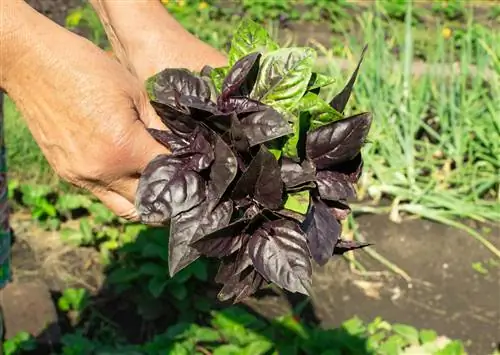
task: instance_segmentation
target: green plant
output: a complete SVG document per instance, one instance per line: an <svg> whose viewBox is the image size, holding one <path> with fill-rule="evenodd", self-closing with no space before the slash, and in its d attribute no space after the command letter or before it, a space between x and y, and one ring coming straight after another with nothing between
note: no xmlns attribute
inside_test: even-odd
<svg viewBox="0 0 500 355"><path fill-rule="evenodd" d="M168 312L172 315L176 311L180 319L191 320L196 317L196 312L207 311L210 307L210 302L197 291L201 283L208 281L208 274L212 272L210 264L203 260L198 260L171 278L168 273L168 241L165 237L165 228L147 228L139 225L137 239L133 242L126 244L118 250L117 261L109 267L108 281L118 294L123 294L130 290L141 292L132 295L136 301L138 312L146 319L155 319L162 316L162 312Z"/></svg>
<svg viewBox="0 0 500 355"><path fill-rule="evenodd" d="M246 15L258 22L262 23L271 20L285 19L288 20L297 20L301 16L294 6L296 1L284 0L243 0L242 5Z"/></svg>
<svg viewBox="0 0 500 355"><path fill-rule="evenodd" d="M66 312L72 312L78 319L82 313L86 310L89 305L89 294L85 289L81 288L77 289L73 288L69 288L64 290L62 296L58 300L58 307L61 311Z"/></svg>
<svg viewBox="0 0 500 355"><path fill-rule="evenodd" d="M30 351L36 349L36 344L35 340L29 333L25 332L20 332L13 337L3 342L3 355L22 355L26 351Z"/></svg>
<svg viewBox="0 0 500 355"><path fill-rule="evenodd" d="M432 10L435 14L444 16L448 20L452 21L457 20L465 16L465 8L466 0L443 0L445 1L433 2L432 6Z"/></svg>
<svg viewBox="0 0 500 355"><path fill-rule="evenodd" d="M78 29L89 32L89 39L97 45L105 49L110 49L104 28L97 14L89 4L84 5L71 10L66 18L66 22L65 24L68 29Z"/></svg>

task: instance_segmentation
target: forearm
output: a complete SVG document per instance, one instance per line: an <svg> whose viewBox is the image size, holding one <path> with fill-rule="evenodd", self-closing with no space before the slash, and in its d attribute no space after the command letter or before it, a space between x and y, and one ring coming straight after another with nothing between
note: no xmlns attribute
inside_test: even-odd
<svg viewBox="0 0 500 355"><path fill-rule="evenodd" d="M226 59L224 55L212 47L202 42L182 27L163 7L159 0L130 0L126 1L108 0L90 0L92 5L103 23L107 34L116 54L122 63L126 65L142 80L167 67L183 67L193 70L199 70L206 64L217 66L222 66L226 64Z"/></svg>
<svg viewBox="0 0 500 355"><path fill-rule="evenodd" d="M0 3L0 88L3 89L7 80L11 75L13 65L17 62L29 51L31 39L26 27L29 16L29 10L26 5L22 0L1 0Z"/></svg>

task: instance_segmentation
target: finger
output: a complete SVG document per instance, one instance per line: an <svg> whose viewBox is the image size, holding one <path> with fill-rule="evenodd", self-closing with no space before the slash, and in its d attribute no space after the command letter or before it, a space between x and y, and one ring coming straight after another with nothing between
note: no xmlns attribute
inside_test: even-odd
<svg viewBox="0 0 500 355"><path fill-rule="evenodd" d="M153 107L150 103L147 93L143 91L140 96L136 104L139 112L140 119L144 124L148 128L163 130L167 129L163 123Z"/></svg>
<svg viewBox="0 0 500 355"><path fill-rule="evenodd" d="M93 194L107 207L116 215L129 221L135 222L139 222L139 216L135 207L128 199L124 197L119 194L112 191L92 191Z"/></svg>

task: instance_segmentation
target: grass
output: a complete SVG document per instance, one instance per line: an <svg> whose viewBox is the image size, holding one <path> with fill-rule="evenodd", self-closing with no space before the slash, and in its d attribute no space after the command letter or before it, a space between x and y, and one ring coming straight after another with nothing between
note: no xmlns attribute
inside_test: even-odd
<svg viewBox="0 0 500 355"><path fill-rule="evenodd" d="M5 134L5 141L7 149L7 161L10 178L26 181L30 181L42 183L54 183L55 179L53 172L31 134L26 124L12 101L7 97L4 98Z"/></svg>

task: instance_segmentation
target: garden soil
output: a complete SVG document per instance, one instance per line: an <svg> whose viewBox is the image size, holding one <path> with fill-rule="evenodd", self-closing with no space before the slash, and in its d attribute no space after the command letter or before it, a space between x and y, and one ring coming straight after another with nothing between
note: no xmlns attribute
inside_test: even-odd
<svg viewBox="0 0 500 355"><path fill-rule="evenodd" d="M481 262L485 263L494 256L468 234L436 223L419 220L406 221L399 224L390 221L386 216L367 215L357 217L362 235L375 245L374 249L405 271L412 279L408 281L392 273L372 272L364 275L351 271L348 263L342 258L334 259L314 272L312 303L302 315L306 321L316 321L325 327L334 327L355 314L367 322L379 316L388 321L409 324L419 328L431 328L441 334L466 341L471 355L488 355L500 342L500 311L499 306L500 284L500 267L492 268L485 274L480 273L472 268L472 263ZM13 224L16 237L13 259L16 282L25 282L43 281L54 295L69 287L87 287L95 296L99 293L106 276L99 264L99 256L94 250L82 248L76 249L61 244L58 233L40 230L31 223L28 216L14 215ZM272 317L282 315L304 298L276 293L250 299L246 304L264 317ZM387 270L363 251L355 252L355 256L371 271ZM487 233L489 239L499 247L500 226L496 226ZM133 330L126 329L131 322L126 317L120 325L124 327L124 333L134 334ZM31 316L26 314L26 319L17 319L17 326L30 323ZM43 299L45 291L41 289L41 296L36 298ZM139 325L137 319L132 323Z"/></svg>

